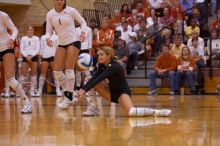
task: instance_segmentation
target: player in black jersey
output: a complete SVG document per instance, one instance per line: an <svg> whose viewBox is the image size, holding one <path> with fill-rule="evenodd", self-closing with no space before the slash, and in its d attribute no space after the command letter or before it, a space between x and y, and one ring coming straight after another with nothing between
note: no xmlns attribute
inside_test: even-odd
<svg viewBox="0 0 220 146"><path fill-rule="evenodd" d="M142 107L134 107L130 98L131 96L131 92L125 77L125 72L123 68L118 62L113 59L114 57L114 52L113 48L105 46L101 48L100 48L98 52L98 59L99 65L97 70L95 74L87 83L77 94L77 97L80 98L84 97L85 93L94 87L95 89L99 94L101 96L105 99L112 102L116 103L120 103L120 104L128 115L131 116L149 116L153 115L158 116L168 116L171 114L171 110L167 109L164 109L158 110Z"/></svg>

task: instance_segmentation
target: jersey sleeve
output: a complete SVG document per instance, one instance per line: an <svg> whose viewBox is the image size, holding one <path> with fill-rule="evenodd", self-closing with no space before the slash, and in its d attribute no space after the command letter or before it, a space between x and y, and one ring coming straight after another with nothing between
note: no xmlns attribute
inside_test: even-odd
<svg viewBox="0 0 220 146"><path fill-rule="evenodd" d="M72 8L71 14L74 20L75 19L78 23L79 21L79 23L81 26L81 31L84 32L86 31L87 24L83 17L81 15L76 9Z"/></svg>
<svg viewBox="0 0 220 146"><path fill-rule="evenodd" d="M15 40L18 34L18 31L11 19L6 13L3 13L2 18L3 23L6 27L6 28L10 29L11 33L12 31L11 39L14 40Z"/></svg>
<svg viewBox="0 0 220 146"><path fill-rule="evenodd" d="M22 56L27 57L27 55L25 51L24 52L24 48L25 38L23 36L21 39L20 45L20 49Z"/></svg>
<svg viewBox="0 0 220 146"><path fill-rule="evenodd" d="M101 72L100 71L91 78L83 88L86 92L90 90L90 89L94 87L99 83L110 76L114 75L118 70L119 68L118 69L117 65L113 64L109 64L109 66Z"/></svg>
<svg viewBox="0 0 220 146"><path fill-rule="evenodd" d="M52 19L51 21L52 18L50 12L49 12L46 17L46 39L50 38L52 34L53 30Z"/></svg>
<svg viewBox="0 0 220 146"><path fill-rule="evenodd" d="M32 56L34 56L38 55L38 54L40 50L40 41L38 37L36 37L35 40L36 46L35 50L32 54Z"/></svg>

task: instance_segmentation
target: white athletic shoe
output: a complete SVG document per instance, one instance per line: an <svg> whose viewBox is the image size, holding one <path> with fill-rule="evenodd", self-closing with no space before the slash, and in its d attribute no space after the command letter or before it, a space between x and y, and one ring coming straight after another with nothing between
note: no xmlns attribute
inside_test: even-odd
<svg viewBox="0 0 220 146"><path fill-rule="evenodd" d="M86 116L99 116L99 112L98 107L94 107L90 106L87 110L88 111L83 112L83 114L81 115Z"/></svg>
<svg viewBox="0 0 220 146"><path fill-rule="evenodd" d="M5 92L4 97L6 98L10 97L10 94L7 92Z"/></svg>
<svg viewBox="0 0 220 146"><path fill-rule="evenodd" d="M159 110L155 110L154 116L155 115L157 117L165 117L170 115L172 111L168 109L161 109Z"/></svg>
<svg viewBox="0 0 220 146"><path fill-rule="evenodd" d="M36 94L35 93L33 97L40 97L41 95L38 91Z"/></svg>
<svg viewBox="0 0 220 146"><path fill-rule="evenodd" d="M24 114L32 113L32 107L29 101L29 100L26 99L24 102L23 100L21 113Z"/></svg>
<svg viewBox="0 0 220 146"><path fill-rule="evenodd" d="M34 97L35 95L34 91L30 91L29 94L29 95Z"/></svg>
<svg viewBox="0 0 220 146"><path fill-rule="evenodd" d="M56 89L56 95L59 97L63 96L63 95L60 89Z"/></svg>
<svg viewBox="0 0 220 146"><path fill-rule="evenodd" d="M58 107L63 110L67 110L72 102L72 101L65 97L63 101L57 105L59 106Z"/></svg>
<svg viewBox="0 0 220 146"><path fill-rule="evenodd" d="M151 95L156 95L157 93L156 89L150 91L146 94Z"/></svg>

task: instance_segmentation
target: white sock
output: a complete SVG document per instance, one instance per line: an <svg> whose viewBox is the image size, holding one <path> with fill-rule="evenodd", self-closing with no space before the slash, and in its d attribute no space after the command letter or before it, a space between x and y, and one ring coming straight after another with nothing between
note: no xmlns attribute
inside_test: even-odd
<svg viewBox="0 0 220 146"><path fill-rule="evenodd" d="M73 93L75 82L75 74L74 70L69 69L65 69L66 81L66 90L72 93Z"/></svg>
<svg viewBox="0 0 220 146"><path fill-rule="evenodd" d="M13 77L14 78L9 79L6 81L13 90L15 90L18 95L25 100L29 100L28 99L20 83Z"/></svg>
<svg viewBox="0 0 220 146"><path fill-rule="evenodd" d="M45 77L41 76L40 75L39 82L39 86L38 91L41 95L42 93L42 92L45 80Z"/></svg>
<svg viewBox="0 0 220 146"><path fill-rule="evenodd" d="M76 86L78 87L82 86L81 85L82 80L81 73L80 71L76 71Z"/></svg>
<svg viewBox="0 0 220 146"><path fill-rule="evenodd" d="M98 109L98 104L96 95L96 91L93 89L91 89L91 90L87 92L86 97L87 95L87 99L88 105Z"/></svg>
<svg viewBox="0 0 220 146"><path fill-rule="evenodd" d="M10 91L10 87L7 81L6 80L5 78L5 93L9 93Z"/></svg>
<svg viewBox="0 0 220 146"><path fill-rule="evenodd" d="M129 111L129 116L149 116L154 115L155 111L156 110L148 108L140 107L132 107Z"/></svg>
<svg viewBox="0 0 220 146"><path fill-rule="evenodd" d="M37 76L31 76L31 85L30 92L34 92L36 88L37 84Z"/></svg>
<svg viewBox="0 0 220 146"><path fill-rule="evenodd" d="M26 77L22 75L19 77L19 81L22 86L24 85L24 82L26 78Z"/></svg>
<svg viewBox="0 0 220 146"><path fill-rule="evenodd" d="M66 86L66 77L64 73L62 72L64 71L54 71L54 77L56 84L60 85L61 86L63 91L67 91Z"/></svg>

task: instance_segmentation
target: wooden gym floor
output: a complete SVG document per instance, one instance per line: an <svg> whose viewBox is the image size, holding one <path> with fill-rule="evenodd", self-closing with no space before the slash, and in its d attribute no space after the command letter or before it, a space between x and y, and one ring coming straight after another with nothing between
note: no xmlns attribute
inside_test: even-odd
<svg viewBox="0 0 220 146"><path fill-rule="evenodd" d="M68 111L62 111L56 108L56 96L45 96L41 98L32 98L31 102L33 106L33 114L25 115L20 114L21 105L19 98L0 98L0 146L220 146L220 98L215 95L191 96L171 96L163 95L151 97L151 96L136 95L131 98L136 106L145 106L155 108L169 108L173 110L172 114L169 118L149 117L127 117L121 108L117 104L115 110L113 104L111 105L103 100L103 108L101 108L101 116L97 117L82 117L81 114L86 108L86 102L82 101L75 105L71 106Z"/></svg>

